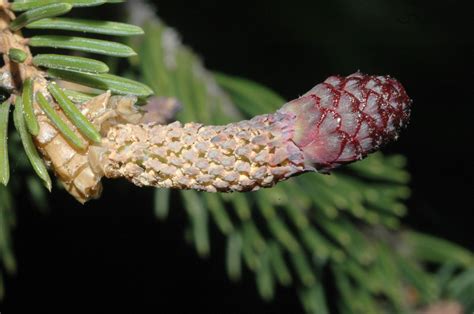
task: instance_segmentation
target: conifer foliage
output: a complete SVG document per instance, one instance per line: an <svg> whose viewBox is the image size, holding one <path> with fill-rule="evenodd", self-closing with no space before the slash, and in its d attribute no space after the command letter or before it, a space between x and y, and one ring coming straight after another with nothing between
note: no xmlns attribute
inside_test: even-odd
<svg viewBox="0 0 474 314"><path fill-rule="evenodd" d="M123 1L109 0L25 0L0 3L1 51L5 65L0 69L1 102L0 109L0 298L4 295L3 275L14 273L16 268L12 247L11 231L15 224L15 199L27 188L37 207L47 208L45 189L51 190L53 185L48 170L52 168L68 192L83 202L100 195L103 171L94 166L103 164L103 143L110 131L123 125L139 125L153 116L143 111L159 109L154 119L162 124L169 122L178 108L177 120L220 125L276 111L286 101L272 91L252 81L208 71L192 50L182 44L176 31L162 23L142 1L129 1L133 24L140 24L143 28L120 22L73 18L68 15L69 11L87 7L93 13L96 6ZM228 276L235 281L241 279L243 272L250 271L255 275L256 289L264 300L273 300L277 285L291 286L298 290L303 310L308 313L330 313L326 282L334 282L337 292L339 313L406 313L448 299L454 299L468 311L473 311L474 278L473 274L474 258L472 253L447 241L411 230L400 223L407 210L404 204L410 193L405 157L398 155L387 156L377 152L366 159L344 167L332 175L304 174L270 188L250 193L203 193L192 190L173 192L167 189L156 189L154 204L158 218L165 219L171 209L170 199L180 197L188 217L187 238L202 258L211 254L210 224L214 224L228 243L225 261ZM377 147L384 136L396 137L395 129L405 120L409 102L397 83L388 78L370 78L366 80L389 82L391 91L399 91L404 105L392 105L398 113L396 122L376 107L371 115L359 121L394 127L363 137L361 124L354 136L361 148L368 137ZM111 73L110 58L126 58L131 61L123 73ZM333 159L320 162L320 171L345 162L340 153ZM15 175L10 175L10 157L14 156ZM361 86L361 74L354 74L356 89ZM345 79L331 77L335 86ZM324 86L311 92L322 96ZM21 32L26 28L31 36L26 39ZM339 133L349 126L337 127ZM436 266L427 270L426 263ZM289 103L287 111L295 109Z"/></svg>

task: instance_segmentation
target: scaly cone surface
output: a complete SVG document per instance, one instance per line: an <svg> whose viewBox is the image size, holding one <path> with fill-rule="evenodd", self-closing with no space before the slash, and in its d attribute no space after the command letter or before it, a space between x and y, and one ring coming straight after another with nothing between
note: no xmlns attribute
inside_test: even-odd
<svg viewBox="0 0 474 314"><path fill-rule="evenodd" d="M296 132L292 139L299 148L304 152L306 166L321 171L330 170L340 165L362 159L370 153L376 151L383 145L397 138L400 130L407 125L410 114L411 101L400 83L396 80L388 76L369 76L358 72L346 77L332 76L316 86L300 98L287 104L279 111L294 114L296 119L294 128Z"/></svg>
<svg viewBox="0 0 474 314"><path fill-rule="evenodd" d="M250 120L221 126L206 126L196 123L181 124L177 122L168 125L148 124L117 124L109 129L100 146L92 152L101 174L111 178L123 177L140 186L203 190L211 192L246 191L272 186L277 182L307 171L327 171L343 164L359 160L388 142L397 138L400 129L408 123L411 101L399 82L387 76L372 76L356 73L346 77L332 76L301 97L285 105L275 113L258 116Z"/></svg>

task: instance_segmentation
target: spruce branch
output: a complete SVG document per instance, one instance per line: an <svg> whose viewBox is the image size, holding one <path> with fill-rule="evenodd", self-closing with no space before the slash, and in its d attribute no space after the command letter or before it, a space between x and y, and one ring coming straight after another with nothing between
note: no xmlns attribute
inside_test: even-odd
<svg viewBox="0 0 474 314"><path fill-rule="evenodd" d="M209 224L212 220L227 239L227 268L230 279L239 280L245 267L254 272L258 292L266 300L272 300L277 285L296 285L305 311L311 313L329 313L322 278L330 270L341 300L340 311L354 313L406 312L443 297L439 283L422 268L422 262L451 263L463 271L459 277L445 276L451 284L446 294L465 300L466 295L459 287L472 287L472 273L464 270L473 265L472 254L438 239L396 230L406 210L403 202L409 195L403 157L375 154L363 161L358 161L395 138L407 122L411 102L400 83L387 76L373 76L356 73L347 77L332 76L298 99L287 103L276 94L260 85L238 78L208 72L190 49L182 45L176 32L162 24L140 1L133 2L132 14L146 24L145 37L126 44L94 38L95 34L125 36L144 34L140 27L122 23L59 17L73 9L121 1L87 0L33 0L0 3L0 48L5 64L0 71L0 85L8 94L0 108L0 258L7 271L15 271L9 231L13 225L10 196L8 151L21 143L37 176L27 182L38 200L44 196L38 186L38 178L50 189L52 185L46 168L53 171L71 195L82 203L100 196L102 177L125 177L139 186L150 185L167 189L157 189L155 200L157 217L165 218L169 212L170 188L192 189L180 192L190 222L189 237L202 257L211 253ZM132 58L147 85L109 72L109 66L88 54ZM306 175L274 185L293 176L311 171L325 172L355 161L334 176ZM13 116L16 129L7 146L9 108L14 107ZM224 192L257 190L261 187L274 187L254 193L205 194L194 191ZM57 47L81 53L75 57L53 53ZM34 47L51 48L51 53L34 55L29 49ZM60 30L82 33L89 37L55 35ZM22 28L45 32L24 39ZM184 108L177 116L187 124L170 123L182 103ZM2 278L0 273L0 296L2 292ZM244 117L249 120L231 122Z"/></svg>
<svg viewBox="0 0 474 314"><path fill-rule="evenodd" d="M13 34L22 28L38 21L42 25L41 20L70 12L74 4L38 2L17 18L5 7L12 20L6 31L11 43L23 44L26 56L18 88L23 90L22 95L26 126L36 141L47 162L79 201L84 202L98 194L101 177L125 177L139 185L153 185L159 187L193 189L211 191L245 191L273 185L280 180L311 170L326 171L339 165L361 159L387 141L398 136L398 131L408 120L410 100L399 83L388 77L367 76L357 73L347 78L333 77L275 113L225 127L205 127L190 125L182 129L174 124L164 127L147 124L109 126L101 131L105 118L95 128L84 114L91 116L100 114L94 102L108 99L101 96L84 104L74 104L60 86L48 82L52 79L64 80L124 95L149 96L153 91L141 83L104 73L108 68L94 59L70 58L59 55L40 55L33 58L29 52L29 47L44 47L61 48L119 57L135 56L133 49L123 44L103 40L70 36L38 35L28 39L21 39L21 33ZM78 30L90 30L92 25L100 27L100 23L69 19L55 24L57 29ZM129 35L130 31L138 28L117 23L105 22L102 33L123 28L123 34ZM74 161L70 171L63 171L75 156L83 156L80 162ZM28 149L32 164L39 168L33 149ZM56 105L70 123L70 128L55 111ZM169 141L170 147L154 141L163 137ZM69 146L69 153L55 152L63 145ZM4 50L20 49L11 45L5 45ZM100 109L110 111L109 104L104 103ZM46 115L39 126L35 118ZM106 137L100 144L100 130ZM37 65L50 68L46 73ZM29 141L24 133L21 139ZM41 174L46 183L50 181ZM57 130L57 137L51 136ZM136 136L143 133L143 139Z"/></svg>

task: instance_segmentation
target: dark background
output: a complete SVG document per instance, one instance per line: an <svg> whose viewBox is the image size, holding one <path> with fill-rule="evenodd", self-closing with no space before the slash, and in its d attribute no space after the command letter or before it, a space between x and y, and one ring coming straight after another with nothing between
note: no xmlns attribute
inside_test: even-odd
<svg viewBox="0 0 474 314"><path fill-rule="evenodd" d="M474 96L474 36L473 9L460 1L436 1L424 3L417 1L338 0L334 1L205 1L157 0L159 15L182 34L183 40L202 56L207 66L211 69L249 78L269 86L288 99L293 99L333 73L347 75L358 70L372 74L390 74L401 81L414 101L412 123L397 142L384 150L404 154L408 157L413 191L405 224L474 249L472 200L474 175L472 163ZM213 228L212 256L206 260L201 260L183 238L185 218L179 204L173 204L172 216L166 222L157 222L153 215L151 190L132 188L122 182L106 182L105 193L101 200L81 206L65 193L52 193L51 198L51 214L42 216L25 198L18 201L18 226L14 233L19 272L16 277L7 279L7 293L2 313L19 313L32 306L35 313L70 312L80 309L87 313L102 309L108 312L154 313L294 313L301 310L294 290L279 288L274 303L264 303L257 294L252 274L245 272L243 281L234 285L227 278L224 267L224 241Z"/></svg>

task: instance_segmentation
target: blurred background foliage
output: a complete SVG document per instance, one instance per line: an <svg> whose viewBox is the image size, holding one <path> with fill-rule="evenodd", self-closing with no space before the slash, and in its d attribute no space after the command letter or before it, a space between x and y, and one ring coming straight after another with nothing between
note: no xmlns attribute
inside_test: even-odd
<svg viewBox="0 0 474 314"><path fill-rule="evenodd" d="M430 128L443 111L442 100L453 95L443 91L455 88L460 106L449 106L455 115L470 98L451 79L462 75L466 69L456 68L445 74L440 57L447 58L452 54L462 59L466 51L457 48L473 48L461 40L466 20L451 17L447 8L433 4L426 9L409 0L391 3L366 0L359 3L341 0L329 3L297 1L292 3L263 1L222 6L217 1L157 1L160 15L177 30L168 27L156 17L151 7L140 10L139 0L128 3L129 20L144 27L146 35L131 42L139 55L128 63L115 63L115 71L151 85L158 97L175 97L183 104L178 120L220 124L272 111L333 73L348 74L360 69L368 73L389 73L402 81L415 101L413 122L398 143L364 161L344 168L329 176L307 174L267 190L244 194L209 194L190 191L140 190L122 182L107 182L103 199L81 207L61 191L45 196L39 182L28 172L24 158L15 149L13 184L7 189L0 186L0 252L4 273L15 273L14 246L20 275L8 279L8 291L4 303L7 308L21 309L19 301L24 295L53 312L58 306L45 298L50 290L66 303L75 300L79 291L87 291L89 301L105 304L120 296L126 305L163 307L173 305L177 313L192 308L199 311L234 313L250 312L365 313L409 313L440 300L458 300L468 313L474 308L474 261L466 211L456 206L463 199L453 198L447 207L437 192L451 193L463 179L467 185L473 181L467 172L461 180L454 171L464 166L462 136L449 136L465 130ZM439 142L448 142L458 148L447 163L440 163ZM200 262L182 246L181 234L207 262ZM112 18L123 17L123 11L107 5L101 16ZM429 184L437 175L454 182L454 187ZM248 77L272 87L284 97L259 84L240 77ZM202 60L190 47L206 58L206 67L216 69L218 74L205 69ZM159 224L150 220L152 214L169 221ZM166 300L179 297L190 304L178 304ZM275 300L267 305L253 296L256 290L263 300ZM232 281L241 282L234 287L225 280L224 270ZM13 240L16 213L20 222ZM424 107L434 99L427 118ZM458 120L452 122L456 127L468 128ZM459 32L455 38L450 37L452 26ZM442 237L449 237L465 247L446 241ZM72 294L60 291L62 286L72 289ZM409 160L402 156L389 153L403 151ZM48 216L35 209L52 210ZM5 277L0 277L1 295ZM182 34L186 46L182 44L178 31Z"/></svg>

